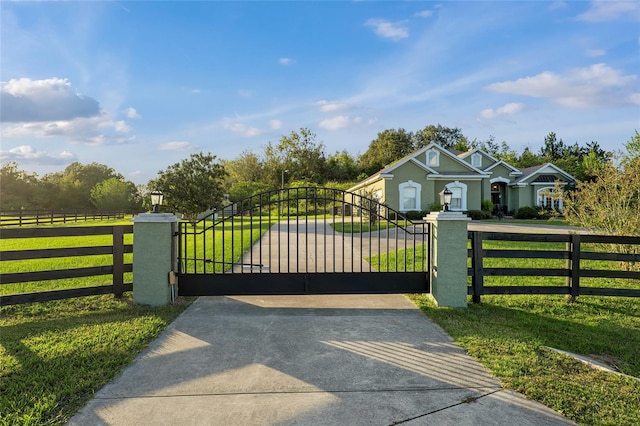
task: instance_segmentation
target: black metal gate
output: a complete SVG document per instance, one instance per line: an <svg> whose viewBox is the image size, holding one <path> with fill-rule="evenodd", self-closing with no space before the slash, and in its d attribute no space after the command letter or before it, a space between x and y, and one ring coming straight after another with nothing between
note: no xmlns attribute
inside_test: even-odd
<svg viewBox="0 0 640 426"><path fill-rule="evenodd" d="M180 222L177 237L179 294L186 296L213 295L323 294L358 293L422 293L430 291L428 278L430 251L427 224L421 221L412 221L378 201L358 194L330 188L303 187L269 191L226 206L220 211L212 212L197 223Z"/></svg>

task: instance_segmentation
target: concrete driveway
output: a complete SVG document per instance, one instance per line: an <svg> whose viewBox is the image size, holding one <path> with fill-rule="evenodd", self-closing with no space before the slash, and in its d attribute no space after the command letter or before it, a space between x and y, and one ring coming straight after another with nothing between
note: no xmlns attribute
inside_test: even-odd
<svg viewBox="0 0 640 426"><path fill-rule="evenodd" d="M99 391L86 407L70 421L71 425L464 425L558 425L571 423L546 407L512 392L501 389L500 382L452 342L451 338L427 318L402 295L296 296L201 297L170 325L119 377Z"/></svg>

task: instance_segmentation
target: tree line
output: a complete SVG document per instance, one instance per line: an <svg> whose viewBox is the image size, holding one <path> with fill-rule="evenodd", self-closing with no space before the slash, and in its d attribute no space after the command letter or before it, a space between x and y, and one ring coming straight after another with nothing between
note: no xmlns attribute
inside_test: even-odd
<svg viewBox="0 0 640 426"><path fill-rule="evenodd" d="M234 201L268 190L283 186L326 185L344 189L414 151L435 142L447 149L462 152L479 147L497 159L521 168L552 162L583 182L593 180L600 169L612 159L612 153L606 152L595 142L568 144L551 132L547 135L539 152L535 153L526 148L521 153L511 149L506 142L497 143L492 136L486 141L468 140L459 128L450 128L437 124L415 131L401 129L388 129L378 133L365 152L355 156L344 150L327 155L323 144L310 129L303 128L281 137L279 141L267 143L260 152L244 152L232 160L222 160L209 153L197 153L158 172L158 176L144 185L136 185L108 166L96 163L85 165L75 162L66 167L63 171L39 176L20 170L16 162L5 163L0 170L0 210L22 209L137 210L148 209L147 189L162 189L165 193L165 204L175 212L200 211L220 207L224 198Z"/></svg>

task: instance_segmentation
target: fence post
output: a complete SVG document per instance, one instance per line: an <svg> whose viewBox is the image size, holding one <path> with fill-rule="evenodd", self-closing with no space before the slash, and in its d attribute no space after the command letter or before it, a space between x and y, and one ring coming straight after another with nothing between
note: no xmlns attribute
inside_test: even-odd
<svg viewBox="0 0 640 426"><path fill-rule="evenodd" d="M471 234L472 256L472 299L473 303L480 303L483 292L484 285L483 258L483 233L479 231L472 231Z"/></svg>
<svg viewBox="0 0 640 426"><path fill-rule="evenodd" d="M431 248L430 294L438 306L459 307L467 307L467 277L468 273L467 264L468 253L467 248L468 235L467 224L471 219L462 213L448 211L444 212L433 212L426 216L425 220L431 224L430 240Z"/></svg>
<svg viewBox="0 0 640 426"><path fill-rule="evenodd" d="M573 303L579 295L580 281L580 253L581 251L580 234L570 234L570 241L566 243L567 250L569 255L566 261L566 267L569 271L569 274L566 279L566 284L569 288L569 293L568 300Z"/></svg>
<svg viewBox="0 0 640 426"><path fill-rule="evenodd" d="M171 299L171 290L169 281L170 273L173 269L175 255L172 245L174 224L180 220L171 213L143 213L132 219L134 223L133 266L133 291L134 303L155 306L167 305Z"/></svg>
<svg viewBox="0 0 640 426"><path fill-rule="evenodd" d="M113 293L116 298L121 298L124 291L124 230L123 226L113 226L113 231L112 235L113 241L113 270L112 274L113 284Z"/></svg>

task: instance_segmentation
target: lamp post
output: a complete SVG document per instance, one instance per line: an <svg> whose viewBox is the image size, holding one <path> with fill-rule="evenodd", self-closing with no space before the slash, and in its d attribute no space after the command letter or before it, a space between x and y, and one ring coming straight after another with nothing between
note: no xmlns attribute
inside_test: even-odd
<svg viewBox="0 0 640 426"><path fill-rule="evenodd" d="M288 173L288 169L283 169L281 173L281 189L284 189L284 177L285 173Z"/></svg>
<svg viewBox="0 0 640 426"><path fill-rule="evenodd" d="M449 206L451 202L452 196L452 191L449 190L446 186L443 191L441 193L441 202L443 205L443 211L447 212L448 210L449 212Z"/></svg>
<svg viewBox="0 0 640 426"><path fill-rule="evenodd" d="M153 213L159 213L159 206L162 205L163 199L163 192L159 190L155 190L150 193L151 198L151 202L153 209L152 208Z"/></svg>

